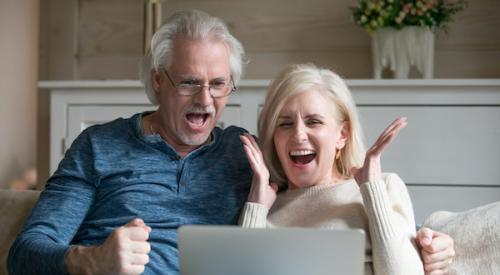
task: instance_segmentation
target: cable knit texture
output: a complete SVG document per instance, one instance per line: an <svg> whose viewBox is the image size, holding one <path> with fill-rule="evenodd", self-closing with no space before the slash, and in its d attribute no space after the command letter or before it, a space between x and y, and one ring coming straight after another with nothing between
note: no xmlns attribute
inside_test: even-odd
<svg viewBox="0 0 500 275"><path fill-rule="evenodd" d="M405 185L401 179L395 174L384 174L382 180L375 182L369 182L362 184L361 189L354 180L348 180L339 184L328 184L299 189L289 190L279 193L276 201L269 211L264 205L247 202L240 218L240 224L244 227L258 228L269 227L298 227L331 229L335 230L350 229L363 229L366 233L365 274L385 275L390 274L424 274L423 267L414 240L416 232L412 204Z"/></svg>

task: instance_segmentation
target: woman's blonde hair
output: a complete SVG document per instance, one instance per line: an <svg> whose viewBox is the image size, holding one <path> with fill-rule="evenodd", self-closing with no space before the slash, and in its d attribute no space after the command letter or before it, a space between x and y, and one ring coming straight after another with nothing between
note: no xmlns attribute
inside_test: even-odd
<svg viewBox="0 0 500 275"><path fill-rule="evenodd" d="M270 85L265 102L258 121L258 126L259 138L264 158L269 169L272 181L276 182L282 186L286 185L287 179L280 162L275 148L274 139L274 135L277 124L278 116L287 100L294 95L299 93L311 91L311 87L315 90L321 91L331 100L332 106L332 111L336 114L335 117L339 122L345 122L347 137L346 144L341 150L340 159L336 160L336 168L345 178L351 178L351 168L356 166L361 166L363 162L365 152L362 140L362 133L354 101L350 92L342 78L330 70L316 67L314 64L300 64L289 66L283 71L278 76Z"/></svg>

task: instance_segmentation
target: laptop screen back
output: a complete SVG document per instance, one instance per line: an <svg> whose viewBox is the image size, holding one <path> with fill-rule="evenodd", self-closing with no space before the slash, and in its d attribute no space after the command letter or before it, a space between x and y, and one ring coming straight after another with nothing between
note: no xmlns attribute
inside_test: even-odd
<svg viewBox="0 0 500 275"><path fill-rule="evenodd" d="M323 275L341 274L362 275L364 266L364 250L365 238L362 230L334 230L293 228L271 229L250 229L227 226L182 226L178 231L180 261L180 275L187 275L237 275L302 275L306 274Z"/></svg>

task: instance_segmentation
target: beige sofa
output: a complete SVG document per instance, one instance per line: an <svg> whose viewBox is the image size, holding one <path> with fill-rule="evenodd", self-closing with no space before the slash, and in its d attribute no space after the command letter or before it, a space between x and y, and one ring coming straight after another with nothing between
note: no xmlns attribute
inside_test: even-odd
<svg viewBox="0 0 500 275"><path fill-rule="evenodd" d="M38 191L22 191L0 190L0 275L8 274L7 272L6 261L10 247L16 236L19 232L24 223L25 220L30 213L39 196L40 192Z"/></svg>
<svg viewBox="0 0 500 275"><path fill-rule="evenodd" d="M450 275L476 274L485 275L496 275L500 274L500 201L457 213L444 211L435 212L428 217L424 223L425 226L442 231L453 237L455 244L456 255L450 271Z"/></svg>
<svg viewBox="0 0 500 275"><path fill-rule="evenodd" d="M497 202L460 213L442 212L436 212L429 217L424 224L429 227L446 233L454 238L457 252L450 274L500 274L500 238L500 202ZM0 275L7 274L6 267L6 260L10 246L18 233L39 196L39 191L18 191L0 190Z"/></svg>

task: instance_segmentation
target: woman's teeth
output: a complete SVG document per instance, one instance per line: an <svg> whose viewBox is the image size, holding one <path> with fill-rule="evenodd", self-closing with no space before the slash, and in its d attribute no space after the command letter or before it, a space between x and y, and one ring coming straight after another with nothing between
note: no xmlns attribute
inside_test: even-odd
<svg viewBox="0 0 500 275"><path fill-rule="evenodd" d="M307 164L309 163L315 158L316 154L314 151L310 150L295 150L297 151L292 151L290 152L290 156L293 162L297 164Z"/></svg>

